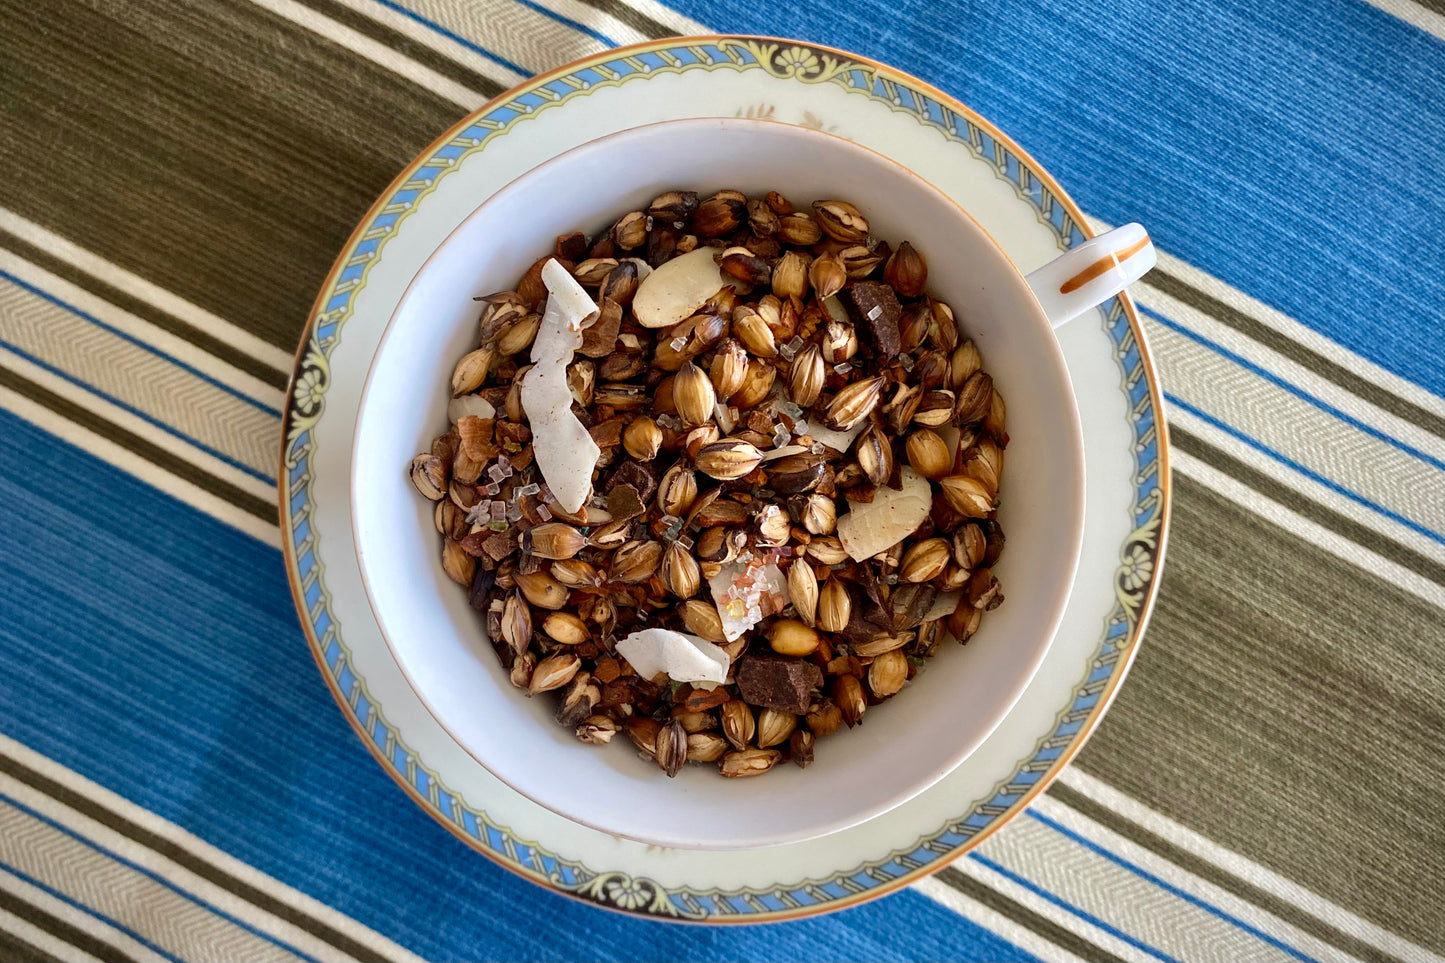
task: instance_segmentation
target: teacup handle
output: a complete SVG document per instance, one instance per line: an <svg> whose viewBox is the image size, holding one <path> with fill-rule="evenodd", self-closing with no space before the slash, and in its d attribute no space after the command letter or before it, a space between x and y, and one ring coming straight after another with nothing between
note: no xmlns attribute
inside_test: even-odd
<svg viewBox="0 0 1445 963"><path fill-rule="evenodd" d="M1121 292L1155 266L1157 259L1154 247L1145 229L1137 223L1130 223L1086 241L1026 276L1026 280L1053 327L1057 328Z"/></svg>

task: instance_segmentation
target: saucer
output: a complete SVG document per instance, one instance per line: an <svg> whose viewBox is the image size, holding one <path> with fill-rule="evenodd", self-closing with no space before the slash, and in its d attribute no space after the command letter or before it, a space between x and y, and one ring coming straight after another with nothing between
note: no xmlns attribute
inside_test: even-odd
<svg viewBox="0 0 1445 963"><path fill-rule="evenodd" d="M353 234L319 295L301 342L284 420L280 499L287 570L308 642L341 709L381 765L428 813L482 854L543 886L610 908L661 919L751 923L831 911L886 893L955 859L1022 810L1080 748L1108 706L1137 649L1159 582L1168 512L1167 449L1160 396L1133 304L1122 295L1058 332L1085 430L1087 518L1082 557L1065 617L1044 663L1002 725L954 771L916 798L865 823L818 839L760 850L724 852L654 848L582 827L529 801L494 778L446 734L410 688L380 635L362 586L348 519L351 443L364 376L388 319L422 262L464 217L501 186L555 154L618 130L683 117L747 116L815 127L863 143L916 171L967 209L1026 273L1089 236L1081 212L1038 165L979 116L919 80L849 53L751 36L658 40L599 54L534 78L486 105L428 148L386 191Z"/></svg>

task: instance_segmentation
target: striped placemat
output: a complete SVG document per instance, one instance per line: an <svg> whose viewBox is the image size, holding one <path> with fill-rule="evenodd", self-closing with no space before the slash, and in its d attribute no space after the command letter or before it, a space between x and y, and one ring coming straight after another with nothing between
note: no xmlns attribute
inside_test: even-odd
<svg viewBox="0 0 1445 963"><path fill-rule="evenodd" d="M1445 721L1445 197L1433 182L1445 163L1445 6L1427 3L1034 2L775 5L716 0L75 0L30 4L0 3L0 636L0 960L661 959L1428 960L1445 951L1445 816L1439 748ZM714 31L795 36L858 51L932 81L989 117L1037 156L1103 226L1139 219L1161 247L1160 267L1136 288L1170 408L1175 497L1168 571L1146 644L1111 714L1074 765L1027 812L958 863L900 893L836 915L760 928L678 928L604 913L538 890L471 853L411 805L362 750L317 678L290 606L273 506L279 414L297 335L318 286L358 218L406 161L466 112L521 79L586 54L653 37Z"/></svg>

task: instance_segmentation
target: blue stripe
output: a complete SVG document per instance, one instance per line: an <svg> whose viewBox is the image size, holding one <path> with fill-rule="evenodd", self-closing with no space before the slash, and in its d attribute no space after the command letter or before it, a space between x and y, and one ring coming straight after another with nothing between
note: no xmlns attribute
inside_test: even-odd
<svg viewBox="0 0 1445 963"><path fill-rule="evenodd" d="M78 901L7 863L0 861L0 869L45 892L49 895L124 934L162 957L175 963L186 963L182 959L168 952L130 928L102 913Z"/></svg>
<svg viewBox="0 0 1445 963"><path fill-rule="evenodd" d="M515 0L521 5L545 16L574 30L591 37L609 47L618 47L619 43L596 30L581 23L540 5L530 0Z"/></svg>
<svg viewBox="0 0 1445 963"><path fill-rule="evenodd" d="M1445 545L1445 536L1395 512L1353 491L1299 463L1237 429L1174 396L1166 392L1165 397L1169 403L1197 417L1292 470L1359 504L1432 540Z"/></svg>
<svg viewBox="0 0 1445 963"><path fill-rule="evenodd" d="M230 466L268 484L274 485L276 480L246 465L115 397L73 376L1 338L0 346L58 377L88 392L109 402L180 440L224 462Z"/></svg>
<svg viewBox="0 0 1445 963"><path fill-rule="evenodd" d="M380 5L399 13L437 33L494 62L525 77L532 77L532 72L463 36L452 31L416 13L394 0L374 0Z"/></svg>
<svg viewBox="0 0 1445 963"><path fill-rule="evenodd" d="M257 409L278 419L282 416L279 411L246 395L235 388L203 372L165 352L103 321L54 295L31 284L0 268L0 277L86 321L186 371L196 377Z"/></svg>
<svg viewBox="0 0 1445 963"><path fill-rule="evenodd" d="M1181 963L1178 960L1147 944L1041 887L1030 880L1015 873L996 862L974 851L970 857L1051 903L1067 911L1139 950L1167 963Z"/></svg>
<svg viewBox="0 0 1445 963"><path fill-rule="evenodd" d="M1142 221L1161 248L1255 297L1408 380L1445 396L1445 271L1445 198L1437 173L1445 168L1445 43L1363 1L1262 3L1245 0L1116 0L1102 16L1096 5L1025 0L853 0L839 4L769 4L748 0L669 0L669 6L723 31L811 38L887 62L939 86L1000 126L1053 174L1085 210L1112 224Z"/></svg>
<svg viewBox="0 0 1445 963"><path fill-rule="evenodd" d="M1318 963L1315 959L1228 913L1176 887L1150 872L1108 850L1048 817L1031 809L1026 811L1027 815L1071 839L1100 856L1118 865L1186 902L1204 910L1305 963Z"/></svg>
<svg viewBox="0 0 1445 963"><path fill-rule="evenodd" d="M986 929L909 889L846 911L766 927L679 927L606 913L571 901L524 881L469 850L421 811L385 775L340 716L301 637L279 553L5 411L0 414L0 594L0 731L429 959L533 959L543 948L557 959L680 959L1024 960L1030 956ZM125 511L97 511L54 487L53 477L79 478Z"/></svg>
<svg viewBox="0 0 1445 963"><path fill-rule="evenodd" d="M175 885L152 871L121 856L113 851L86 838L1 791L0 800L95 851L141 874L192 903L266 941L312 963L319 963L315 958L239 919Z"/></svg>
<svg viewBox="0 0 1445 963"><path fill-rule="evenodd" d="M1141 306L1142 312L1164 326L1215 352L1322 411L1360 431L1440 470L1445 471L1445 462L1415 448L1361 421L1248 360L1230 350L1151 309Z"/></svg>

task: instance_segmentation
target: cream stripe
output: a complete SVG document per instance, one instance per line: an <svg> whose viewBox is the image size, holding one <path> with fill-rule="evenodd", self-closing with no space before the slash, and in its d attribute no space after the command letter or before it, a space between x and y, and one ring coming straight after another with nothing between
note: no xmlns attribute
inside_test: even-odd
<svg viewBox="0 0 1445 963"><path fill-rule="evenodd" d="M1159 269L1179 279L1330 360L1378 386L1426 410L1445 416L1445 399L1381 367L1274 308L1176 257L1156 248ZM1109 224L1091 217L1085 217L1095 234L1110 230ZM1147 275L1140 285L1148 287Z"/></svg>
<svg viewBox="0 0 1445 963"><path fill-rule="evenodd" d="M1160 380L1169 393L1307 469L1407 519L1436 532L1445 533L1445 472L1311 405L1169 328L1147 321L1145 331L1155 347ZM1178 413L1171 405L1169 415Z"/></svg>
<svg viewBox="0 0 1445 963"><path fill-rule="evenodd" d="M1367 0L1374 6L1422 30L1445 40L1445 16L1430 10L1408 0Z"/></svg>
<svg viewBox="0 0 1445 963"><path fill-rule="evenodd" d="M541 4L559 14L600 32L622 46L649 40L650 36L628 25L608 14L578 0L547 0Z"/></svg>
<svg viewBox="0 0 1445 963"><path fill-rule="evenodd" d="M0 268L130 336L158 350L258 402L279 411L285 402L285 393L219 359L193 344L150 323L0 247Z"/></svg>
<svg viewBox="0 0 1445 963"><path fill-rule="evenodd" d="M468 38L526 70L536 74L573 60L611 48L535 10L507 0L470 0L466 3L447 2L443 0L408 0L406 6L428 20L460 36Z"/></svg>
<svg viewBox="0 0 1445 963"><path fill-rule="evenodd" d="M196 466L206 472L266 501L274 500L276 494L274 486L237 469L190 443L178 438L145 420L63 379L7 350L0 349L0 366L19 373L50 391L90 410L107 420Z"/></svg>
<svg viewBox="0 0 1445 963"><path fill-rule="evenodd" d="M1134 292L1140 302L1199 335L1216 343L1362 423L1440 460L1445 460L1445 439L1373 405L1354 394L1194 308L1146 284L1141 284ZM1151 341L1159 337L1158 324L1146 318ZM1197 379L1202 374L1186 366L1182 373ZM1295 400L1294 404L1308 408L1308 402ZM1175 382L1172 376L1166 383L1173 390Z"/></svg>
<svg viewBox="0 0 1445 963"><path fill-rule="evenodd" d="M383 956L408 963L421 963L421 958L392 941L323 903L278 881L148 810L66 768L15 740L0 734L0 751L31 769L151 833L183 848L230 876L286 903Z"/></svg>
<svg viewBox="0 0 1445 963"><path fill-rule="evenodd" d="M1445 959L1368 921L1265 867L1225 848L1137 801L1073 765L1064 769L1059 778L1062 783L1182 849L1326 922L1333 927L1396 958L1427 963L1445 963Z"/></svg>
<svg viewBox="0 0 1445 963"><path fill-rule="evenodd" d="M197 486L165 471L146 459L26 398L4 387L0 387L0 406L42 429L222 522L248 534L273 548L281 549L280 527L273 523L268 523Z"/></svg>
<svg viewBox="0 0 1445 963"><path fill-rule="evenodd" d="M1075 811L1052 796L1042 795L1031 802L1031 810L1048 817L1085 838L1194 897L1202 900L1306 954L1320 960L1351 961L1356 958L1284 921L1260 908L1182 869L1171 862Z"/></svg>
<svg viewBox="0 0 1445 963"><path fill-rule="evenodd" d="M406 15L374 0L337 0L342 4L441 54L467 67L508 88L525 80L526 76L485 57L477 52Z"/></svg>
<svg viewBox="0 0 1445 963"><path fill-rule="evenodd" d="M224 341L232 347L268 365L278 371L289 374L292 367L292 356L239 327L88 251L7 209L0 207L0 227L57 258L137 299L153 306L194 328Z"/></svg>
<svg viewBox="0 0 1445 963"><path fill-rule="evenodd" d="M186 960L223 962L230 961L265 963L276 960L300 960L300 957L244 929L206 907L188 899L151 878L12 806L0 803L0 861L131 929L165 950ZM8 779L0 776L0 787L13 788Z"/></svg>
<svg viewBox="0 0 1445 963"><path fill-rule="evenodd" d="M344 961L352 959L349 955L294 925L266 912L143 845L104 826L14 779L0 773L0 787L6 794L80 836L153 873L179 888L248 925L294 947L301 952L324 961Z"/></svg>
<svg viewBox="0 0 1445 963"><path fill-rule="evenodd" d="M468 110L475 109L487 100L482 93L465 86L422 65L378 42L293 0L251 0L258 6L310 30L367 59Z"/></svg>
<svg viewBox="0 0 1445 963"><path fill-rule="evenodd" d="M1387 517L1340 494L1261 453L1230 435L1186 411L1166 404L1168 422L1196 435L1208 443L1303 496L1382 534L1403 545L1429 558L1445 561L1445 546ZM1171 457L1178 452L1171 449Z"/></svg>
<svg viewBox="0 0 1445 963"><path fill-rule="evenodd" d="M1079 909L1161 952L1192 963L1232 963L1244 959L1285 963L1293 957L1201 908L1187 902L1032 819L1024 817L1012 822L1008 832L991 835L980 848L980 853Z"/></svg>
<svg viewBox="0 0 1445 963"><path fill-rule="evenodd" d="M952 864L956 869L1065 929L1128 963L1158 963L1157 959L1091 923L1043 898L1027 888L969 856L965 856ZM1004 832L1012 832L1011 826Z"/></svg>
<svg viewBox="0 0 1445 963"><path fill-rule="evenodd" d="M1407 591L1424 601L1445 609L1445 587L1421 576L1266 497L1208 464L1174 447L1170 453L1171 465L1176 471L1310 543L1355 566Z"/></svg>
<svg viewBox="0 0 1445 963"><path fill-rule="evenodd" d="M55 937L24 920L0 909L0 930L22 940L57 959L73 963L73 961L93 961L99 963L98 958L85 953L72 945Z"/></svg>
<svg viewBox="0 0 1445 963"><path fill-rule="evenodd" d="M930 876L913 883L911 889L982 926L1035 957L1053 963L1086 963L1082 959L1005 916L967 896L937 879Z"/></svg>
<svg viewBox="0 0 1445 963"><path fill-rule="evenodd" d="M677 11L655 0L621 0L627 5L663 25L672 28L677 34L682 36L711 34L716 32L714 29Z"/></svg>
<svg viewBox="0 0 1445 963"><path fill-rule="evenodd" d="M22 352L56 370L177 431L242 466L269 477L274 474L279 414L269 413L195 374L10 282L0 280L0 335L17 354Z"/></svg>
<svg viewBox="0 0 1445 963"><path fill-rule="evenodd" d="M164 957L112 926L0 868L0 888L30 904L44 910L48 914L116 948L141 963L168 963ZM69 960L69 952L60 955L61 960Z"/></svg>

